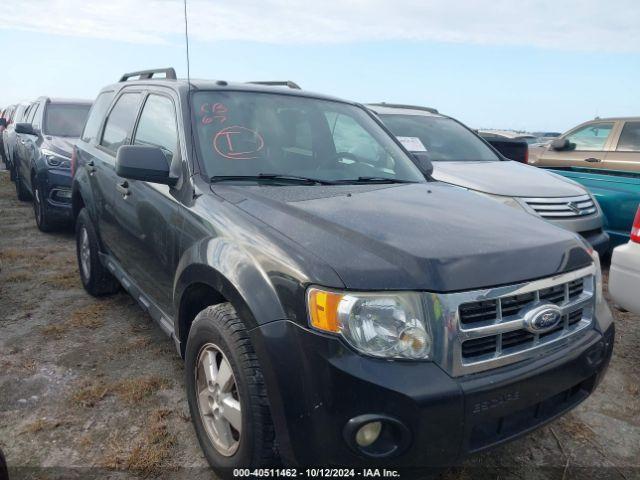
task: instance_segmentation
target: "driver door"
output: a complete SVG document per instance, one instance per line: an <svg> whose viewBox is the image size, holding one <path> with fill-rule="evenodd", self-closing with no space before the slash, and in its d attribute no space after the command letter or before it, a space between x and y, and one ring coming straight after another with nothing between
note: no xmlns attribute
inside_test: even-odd
<svg viewBox="0 0 640 480"><path fill-rule="evenodd" d="M581 167L604 168L607 153L611 146L612 140L617 129L616 121L596 121L580 126L561 137L567 140L576 147L564 150L555 150L551 147L541 155L535 165L545 167Z"/></svg>

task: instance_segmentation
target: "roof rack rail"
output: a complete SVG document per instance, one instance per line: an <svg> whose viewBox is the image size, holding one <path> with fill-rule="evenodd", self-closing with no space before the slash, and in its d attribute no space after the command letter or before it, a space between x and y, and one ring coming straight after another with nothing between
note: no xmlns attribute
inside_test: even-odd
<svg viewBox="0 0 640 480"><path fill-rule="evenodd" d="M139 80L148 79L152 79L155 74L159 74L164 73L166 79L177 79L176 73L174 68L162 68L158 69L152 69L132 72L123 74L119 81L120 82L124 82L129 80L133 77L138 77Z"/></svg>
<svg viewBox="0 0 640 480"><path fill-rule="evenodd" d="M292 81L249 81L248 84L254 84L272 86L284 86L293 89L301 90L301 87L296 83Z"/></svg>
<svg viewBox="0 0 640 480"><path fill-rule="evenodd" d="M393 108L404 109L411 109L429 112L430 113L438 114L439 113L437 109L430 107L418 106L402 104L397 104L382 102L380 103L371 103L368 105L376 106Z"/></svg>

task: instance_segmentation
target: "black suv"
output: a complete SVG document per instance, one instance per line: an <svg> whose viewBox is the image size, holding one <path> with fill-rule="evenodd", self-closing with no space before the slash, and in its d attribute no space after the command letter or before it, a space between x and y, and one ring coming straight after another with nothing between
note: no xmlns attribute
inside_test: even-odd
<svg viewBox="0 0 640 480"><path fill-rule="evenodd" d="M18 198L25 201L33 198L35 218L39 229L46 232L58 226L70 223L72 219L71 200L71 157L75 143L83 129L92 101L52 99L47 97L40 97L30 108L25 122L15 124L15 131L20 137L13 154L16 190Z"/></svg>
<svg viewBox="0 0 640 480"><path fill-rule="evenodd" d="M77 148L72 202L76 223L77 253L82 282L91 295L110 294L122 285L173 339L185 362L187 395L197 436L208 461L218 472L229 475L231 468L274 464L422 466L444 464L518 436L562 414L586 398L600 382L611 355L614 333L611 313L603 299L598 256L577 235L452 186L430 181L428 163L417 160L361 105L303 91L254 84L177 80L171 68L163 79L154 78L154 70L128 74L98 95Z"/></svg>

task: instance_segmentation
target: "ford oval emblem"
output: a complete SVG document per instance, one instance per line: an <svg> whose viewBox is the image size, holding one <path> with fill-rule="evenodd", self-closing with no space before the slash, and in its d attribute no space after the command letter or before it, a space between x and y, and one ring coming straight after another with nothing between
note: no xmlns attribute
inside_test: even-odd
<svg viewBox="0 0 640 480"><path fill-rule="evenodd" d="M549 303L536 306L524 313L524 325L527 330L535 334L544 333L553 329L558 326L562 319L562 310L557 306Z"/></svg>

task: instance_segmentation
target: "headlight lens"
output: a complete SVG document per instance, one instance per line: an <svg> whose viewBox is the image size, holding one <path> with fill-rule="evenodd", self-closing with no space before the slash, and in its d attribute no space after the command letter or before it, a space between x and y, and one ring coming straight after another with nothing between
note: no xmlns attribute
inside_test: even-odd
<svg viewBox="0 0 640 480"><path fill-rule="evenodd" d="M70 158L65 157L61 155L46 149L42 149L42 153L48 166L56 168L65 169L70 169Z"/></svg>
<svg viewBox="0 0 640 480"><path fill-rule="evenodd" d="M314 328L328 332L341 335L349 344L362 353L376 357L421 360L428 359L431 352L432 341L421 296L417 293L408 292L390 293L374 293L334 292L313 287L309 289L307 298L310 322Z"/></svg>

